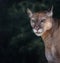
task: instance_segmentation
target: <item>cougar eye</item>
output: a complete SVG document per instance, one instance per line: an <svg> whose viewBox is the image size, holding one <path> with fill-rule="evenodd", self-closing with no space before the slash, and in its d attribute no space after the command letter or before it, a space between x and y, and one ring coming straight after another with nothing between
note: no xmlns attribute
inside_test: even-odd
<svg viewBox="0 0 60 63"><path fill-rule="evenodd" d="M32 22L35 22L35 20L32 20Z"/></svg>
<svg viewBox="0 0 60 63"><path fill-rule="evenodd" d="M44 20L41 20L41 22L44 22Z"/></svg>
<svg viewBox="0 0 60 63"><path fill-rule="evenodd" d="M41 23L45 22L45 19L44 19L40 21L42 22Z"/></svg>

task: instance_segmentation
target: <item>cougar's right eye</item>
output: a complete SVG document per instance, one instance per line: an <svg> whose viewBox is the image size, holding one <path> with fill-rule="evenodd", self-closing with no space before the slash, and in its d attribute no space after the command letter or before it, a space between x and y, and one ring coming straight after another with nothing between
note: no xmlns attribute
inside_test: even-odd
<svg viewBox="0 0 60 63"><path fill-rule="evenodd" d="M32 23L35 23L35 20L32 20Z"/></svg>
<svg viewBox="0 0 60 63"><path fill-rule="evenodd" d="M32 20L32 22L35 22L35 20Z"/></svg>
<svg viewBox="0 0 60 63"><path fill-rule="evenodd" d="M32 18L31 20L34 24L35 22L35 18Z"/></svg>

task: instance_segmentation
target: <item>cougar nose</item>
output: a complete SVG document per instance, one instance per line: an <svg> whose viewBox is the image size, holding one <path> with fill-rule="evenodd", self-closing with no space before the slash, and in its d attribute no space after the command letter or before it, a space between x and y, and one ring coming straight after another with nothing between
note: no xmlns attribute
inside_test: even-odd
<svg viewBox="0 0 60 63"><path fill-rule="evenodd" d="M36 24L35 29L38 31L40 27L37 25Z"/></svg>

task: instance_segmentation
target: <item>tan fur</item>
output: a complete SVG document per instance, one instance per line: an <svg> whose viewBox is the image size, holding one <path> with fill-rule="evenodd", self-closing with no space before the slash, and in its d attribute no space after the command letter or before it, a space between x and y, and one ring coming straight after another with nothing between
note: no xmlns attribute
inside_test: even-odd
<svg viewBox="0 0 60 63"><path fill-rule="evenodd" d="M60 63L60 19L52 18L52 16L48 17L46 14L46 12L39 12L41 13L37 12L39 13L35 13L30 17L30 21L33 17L35 19L36 23L35 24L37 24L38 20L39 22L42 17L42 20L45 16L46 19L44 24L42 24L44 31L42 35L41 36L44 42L45 46L45 54L48 61L48 63ZM34 33L36 34L35 30ZM39 24L40 26L42 25L40 24ZM32 28L34 28L33 26ZM32 13L32 12L31 11L31 13ZM35 25L35 26L36 26L37 25Z"/></svg>
<svg viewBox="0 0 60 63"><path fill-rule="evenodd" d="M59 28L57 24L54 27L55 30L52 32L52 29L48 31L47 31L41 36L44 42L45 45L45 51L48 50L53 55L51 49L52 49L52 46L55 48L55 51L53 50L53 53L54 53L54 60L53 60L53 63L60 63L60 27ZM48 62L50 62L49 60ZM58 22L58 21L57 21ZM54 23L53 24L54 24ZM56 29L55 29L56 28Z"/></svg>

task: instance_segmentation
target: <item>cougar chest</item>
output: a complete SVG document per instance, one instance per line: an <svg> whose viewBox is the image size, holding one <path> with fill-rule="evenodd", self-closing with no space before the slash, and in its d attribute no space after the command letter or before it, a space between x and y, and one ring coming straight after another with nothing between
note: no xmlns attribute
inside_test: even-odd
<svg viewBox="0 0 60 63"><path fill-rule="evenodd" d="M56 51L55 47L54 46L53 44L49 49L47 48L46 47L45 54L48 61L53 61L51 62L55 61L56 57L55 55Z"/></svg>

